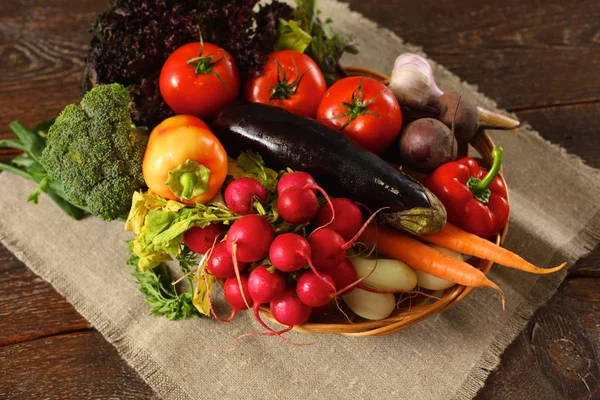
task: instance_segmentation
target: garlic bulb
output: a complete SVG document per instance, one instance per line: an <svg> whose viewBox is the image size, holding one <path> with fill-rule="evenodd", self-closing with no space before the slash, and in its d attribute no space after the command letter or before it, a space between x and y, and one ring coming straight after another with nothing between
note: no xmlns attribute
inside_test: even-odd
<svg viewBox="0 0 600 400"><path fill-rule="evenodd" d="M400 104L406 105L421 106L427 105L433 99L442 95L443 93L436 84L431 67L427 60L419 55L411 53L404 53L395 60L389 87L395 95Z"/></svg>

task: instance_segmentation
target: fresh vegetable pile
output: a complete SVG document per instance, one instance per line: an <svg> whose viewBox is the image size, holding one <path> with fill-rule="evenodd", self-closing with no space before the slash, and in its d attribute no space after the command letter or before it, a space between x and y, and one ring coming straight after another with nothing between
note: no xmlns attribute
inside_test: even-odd
<svg viewBox="0 0 600 400"><path fill-rule="evenodd" d="M107 220L126 219L125 228L136 235L127 244L132 256L128 263L153 314L177 320L202 315L229 322L241 310L251 309L267 335L279 335L312 319L329 320L336 313L380 321L395 312L404 293L433 297L452 286L491 287L504 294L484 273L465 261L472 256L531 273L546 274L564 267L541 269L489 241L505 227L510 213L506 188L499 174L504 151L496 147L489 172L476 159L458 156L482 127L515 128L516 124L477 108L458 93L444 93L436 86L429 63L417 54L403 54L396 60L389 86L369 76L346 77L338 62L342 53L358 51L353 41L332 32L329 21L320 20L313 0L301 0L296 8L276 2L255 9L256 1L183 1L172 7L163 1L117 1L96 22L87 65L88 90L79 105L70 105L56 118L29 131L17 121L10 126L18 138L0 141L0 146L18 148L25 152L3 168L39 184L28 200L35 202L44 191L68 214L77 219L88 213ZM226 317L214 313L217 282L232 313ZM264 322L259 308L268 308L274 319L286 328L276 330ZM174 277L168 264L174 260L182 272Z"/></svg>

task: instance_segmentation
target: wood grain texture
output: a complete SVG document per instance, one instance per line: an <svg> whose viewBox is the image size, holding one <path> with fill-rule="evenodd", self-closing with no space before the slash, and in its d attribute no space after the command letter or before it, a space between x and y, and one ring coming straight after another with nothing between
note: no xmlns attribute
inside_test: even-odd
<svg viewBox="0 0 600 400"><path fill-rule="evenodd" d="M600 167L600 138L596 132L600 116L600 81L596 76L600 60L600 8L595 0L584 0L572 5L560 1L476 0L369 1L349 0L351 7L412 42L421 45L430 56L499 102L500 106L515 110L548 140L560 144L592 166ZM47 283L36 277L2 246L0 248L0 399L42 398L93 398L146 399L155 397L152 391L97 332L88 328L87 322ZM527 327L505 353L498 369L492 372L477 399L600 399L600 375L598 369L600 346L600 246L571 269L571 274L551 301L534 315ZM88 26L105 7L107 2L90 0L0 1L0 138L11 136L6 125L15 118L30 126L61 111L65 105L79 100L84 58L89 38ZM7 162L15 153L0 152L0 162Z"/></svg>
<svg viewBox="0 0 600 400"><path fill-rule="evenodd" d="M8 123L18 118L29 127L41 120L56 116L66 104L77 101L80 97L80 88L84 67L84 59L91 36L88 30L95 16L105 8L106 3L90 0L81 1L59 0L44 2L26 0L16 2L0 1L0 98L4 99L0 108L0 138L9 136Z"/></svg>
<svg viewBox="0 0 600 400"><path fill-rule="evenodd" d="M82 330L91 328L90 324L74 310L72 306L46 282L29 270L0 244L0 322L0 347L56 334Z"/></svg>
<svg viewBox="0 0 600 400"><path fill-rule="evenodd" d="M481 1L477 0L433 0L381 1L343 0L350 4L352 9L362 13L367 17L390 29L407 41L422 46L428 56L440 63L463 79L478 86L481 91L498 102L500 106L511 110L556 104L564 104L600 100L600 80L596 77L600 60L600 7L597 0L584 0L575 2L528 0Z"/></svg>
<svg viewBox="0 0 600 400"><path fill-rule="evenodd" d="M477 395L477 400L494 399L600 399L600 368L598 363L600 351L600 280L596 278L571 278L563 282L557 294L546 305L539 309L526 328L504 353L501 364L489 377L484 388Z"/></svg>
<svg viewBox="0 0 600 400"><path fill-rule="evenodd" d="M95 330L51 337L12 345L0 348L0 398L7 400L38 399L58 400L67 399L104 399L121 400L146 399L151 400L159 398L120 357L115 349Z"/></svg>
<svg viewBox="0 0 600 400"><path fill-rule="evenodd" d="M556 106L523 111L517 113L520 120L525 121L541 133L544 138L565 148L568 152L579 156L590 166L600 169L600 148L598 138L600 131L597 124L600 120L600 103L590 103L556 107Z"/></svg>

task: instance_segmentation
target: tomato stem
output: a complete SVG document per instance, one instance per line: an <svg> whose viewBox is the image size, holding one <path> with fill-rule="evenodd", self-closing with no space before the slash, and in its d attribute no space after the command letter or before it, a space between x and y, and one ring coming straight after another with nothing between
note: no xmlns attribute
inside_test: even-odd
<svg viewBox="0 0 600 400"><path fill-rule="evenodd" d="M340 114L327 119L338 119L344 117L349 117L347 119L340 129L340 131L347 127L354 119L361 115L373 115L378 118L381 118L381 116L372 111L367 109L369 105L379 97L387 88L384 89L368 101L364 101L363 97L362 88L363 79L361 79L352 93L351 102L342 102L342 106L347 109Z"/></svg>
<svg viewBox="0 0 600 400"><path fill-rule="evenodd" d="M214 55L203 56L204 42L199 28L200 51L198 56L192 58L187 61L187 65L193 67L196 75L203 74L212 74L216 76L220 81L223 85L227 87L227 85L219 74L215 71L213 69L216 65L224 59L224 56L218 59L213 61Z"/></svg>
<svg viewBox="0 0 600 400"><path fill-rule="evenodd" d="M305 71L302 75L298 76L298 69L293 56L292 61L294 65L295 73L295 79L289 83L285 69L275 57L274 61L277 67L277 83L270 88L271 94L269 101L271 103L275 100L285 100L296 94L299 89L299 86L303 78L307 71Z"/></svg>

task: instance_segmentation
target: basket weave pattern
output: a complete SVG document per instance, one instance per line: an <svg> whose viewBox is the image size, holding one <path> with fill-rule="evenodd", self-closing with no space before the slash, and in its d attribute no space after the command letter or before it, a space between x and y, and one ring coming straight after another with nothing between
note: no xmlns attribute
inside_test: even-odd
<svg viewBox="0 0 600 400"><path fill-rule="evenodd" d="M469 294L473 288L460 285L456 285L448 289L438 292L426 291L437 298L432 299L422 295L400 302L399 305L389 317L376 321L365 320L355 315L350 311L345 310L348 318L341 314L331 317L331 321L321 322L309 322L293 327L296 331L306 333L334 333L349 336L369 336L386 335L400 331L429 317L445 310L456 304ZM484 130L480 130L469 143L481 155L482 165L491 165L492 161L491 154L494 144ZM376 79L385 84L389 83L389 78L381 73L360 67L346 67L345 71L352 76L368 76ZM475 258L471 258L468 262L486 274L492 268L492 262ZM508 223L500 233L490 240L499 245L503 243L508 231ZM262 307L261 312L266 319L276 322L267 307ZM343 306L341 299L339 304ZM502 170L500 176L502 180Z"/></svg>

